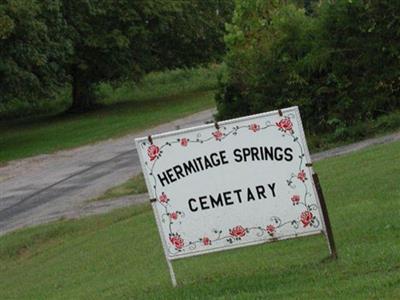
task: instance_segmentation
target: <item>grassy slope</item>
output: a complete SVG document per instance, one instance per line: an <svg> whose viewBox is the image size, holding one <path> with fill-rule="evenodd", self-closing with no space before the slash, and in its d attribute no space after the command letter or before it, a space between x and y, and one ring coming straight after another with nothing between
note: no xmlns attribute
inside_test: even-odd
<svg viewBox="0 0 400 300"><path fill-rule="evenodd" d="M71 98L69 87L65 87L55 99L28 102L24 101L10 101L7 105L0 103L0 163L15 159L46 153L77 146L125 134L188 115L215 105L213 98L219 77L224 70L224 65L209 65L211 66L188 69L180 69L149 73L137 84L126 82L114 88L109 84L103 83L98 86L98 92L102 108L89 113L77 115L59 114L70 106ZM21 119L11 119L19 116Z"/></svg>
<svg viewBox="0 0 400 300"><path fill-rule="evenodd" d="M109 189L101 195L96 198L89 200L92 201L107 200L124 196L142 194L147 192L147 188L145 182L143 173L139 173L141 174L135 176L131 178L125 182Z"/></svg>
<svg viewBox="0 0 400 300"><path fill-rule="evenodd" d="M50 153L62 149L74 147L108 138L151 127L151 126L176 119L214 106L213 91L205 91L149 100L125 102L107 106L94 112L78 115L70 115L60 116L24 123L11 124L7 123L0 126L0 163L11 160L46 153Z"/></svg>
<svg viewBox="0 0 400 300"><path fill-rule="evenodd" d="M139 298L151 299L156 298L182 299L195 298L244 299L288 299L293 298L334 299L394 299L400 295L400 188L399 184L400 164L400 143L379 146L341 158L334 158L316 163L328 204L340 258L336 261L322 261L327 254L326 243L321 236L281 242L202 256L178 261L174 263L180 288L171 289L169 277L153 216L148 204L121 210L102 216L98 216L75 221L65 221L20 231L0 238L0 299L31 299L66 299Z"/></svg>

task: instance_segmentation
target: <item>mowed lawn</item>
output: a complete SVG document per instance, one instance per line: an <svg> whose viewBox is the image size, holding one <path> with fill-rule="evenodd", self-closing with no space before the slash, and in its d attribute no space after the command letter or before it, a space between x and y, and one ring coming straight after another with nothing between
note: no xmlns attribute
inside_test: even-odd
<svg viewBox="0 0 400 300"><path fill-rule="evenodd" d="M153 99L145 99L141 101L131 101L112 104L88 113L76 115L67 114L55 116L51 118L47 117L41 120L22 122L8 122L0 123L0 164L7 161L40 154L50 153L59 150L78 146L138 131L165 122L171 121L214 106L214 91L199 91L180 94L176 96L160 97Z"/></svg>
<svg viewBox="0 0 400 300"><path fill-rule="evenodd" d="M215 298L222 299L399 299L400 295L400 141L392 144L377 146L345 157L333 158L316 163L327 201L337 245L339 257L337 261L324 260L328 254L327 244L322 236L318 236L250 247L181 260L174 262L179 288L172 288L155 223L149 204L116 211L105 215L70 221L64 221L16 232L0 238L0 299L190 299L194 298L207 299Z"/></svg>

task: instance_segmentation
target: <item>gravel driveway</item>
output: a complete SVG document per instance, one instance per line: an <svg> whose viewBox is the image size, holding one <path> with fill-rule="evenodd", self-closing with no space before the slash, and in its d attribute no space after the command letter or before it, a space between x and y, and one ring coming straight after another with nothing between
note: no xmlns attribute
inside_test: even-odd
<svg viewBox="0 0 400 300"><path fill-rule="evenodd" d="M124 182L133 176L139 174L141 170L134 142L134 138L176 129L200 125L213 120L214 109L209 109L181 119L161 125L139 133L116 139L111 139L94 144L74 149L62 151L53 154L43 155L11 162L7 165L0 168L0 235L18 228L48 222L64 217L78 217L82 215L104 211L120 206L121 201L117 201L112 204L88 204L87 200L103 194L108 189ZM132 202L131 198L122 202L126 205Z"/></svg>
<svg viewBox="0 0 400 300"><path fill-rule="evenodd" d="M11 162L6 167L0 167L0 235L19 228L53 221L62 217L71 218L106 212L116 208L147 201L147 194L124 197L114 200L88 203L87 200L103 194L107 189L122 183L141 172L140 166L133 138L171 130L199 125L203 124L212 120L212 116L215 111L211 109L135 134L116 139L112 139L91 145L47 155L43 155ZM394 134L372 139L314 154L311 160L316 161L329 157L341 155L359 150L372 145L392 142L400 139L400 132Z"/></svg>

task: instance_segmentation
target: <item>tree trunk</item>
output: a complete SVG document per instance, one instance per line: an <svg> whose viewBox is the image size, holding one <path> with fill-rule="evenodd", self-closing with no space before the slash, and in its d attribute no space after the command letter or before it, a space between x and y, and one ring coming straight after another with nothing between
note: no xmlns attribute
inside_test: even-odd
<svg viewBox="0 0 400 300"><path fill-rule="evenodd" d="M84 112L90 110L94 108L95 101L95 97L93 89L92 84L86 80L85 80L84 76L82 76L77 67L73 67L72 78L72 104L68 111L75 112Z"/></svg>

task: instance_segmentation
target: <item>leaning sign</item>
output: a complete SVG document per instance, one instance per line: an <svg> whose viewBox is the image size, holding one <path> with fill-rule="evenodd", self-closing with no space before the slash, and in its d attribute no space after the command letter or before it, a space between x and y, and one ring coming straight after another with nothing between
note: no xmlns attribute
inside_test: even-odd
<svg viewBox="0 0 400 300"><path fill-rule="evenodd" d="M172 279L175 286L175 278L170 260L213 252L279 240L324 233L328 238L331 254L336 255L331 231L325 205L317 178L313 171L298 108L293 107L285 109L167 133L136 139L136 144L166 257L170 268Z"/></svg>

